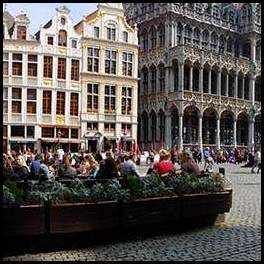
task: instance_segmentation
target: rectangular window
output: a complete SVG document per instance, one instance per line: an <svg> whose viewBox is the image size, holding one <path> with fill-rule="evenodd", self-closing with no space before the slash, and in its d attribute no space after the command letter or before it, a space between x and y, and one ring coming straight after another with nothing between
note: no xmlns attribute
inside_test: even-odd
<svg viewBox="0 0 264 264"><path fill-rule="evenodd" d="M78 129L75 129L71 128L71 138L76 139L78 139Z"/></svg>
<svg viewBox="0 0 264 264"><path fill-rule="evenodd" d="M14 52L13 56L12 67L12 74L18 76L22 76L22 54L15 54Z"/></svg>
<svg viewBox="0 0 264 264"><path fill-rule="evenodd" d="M7 134L8 129L7 131L7 125L4 125L3 128L3 137L7 137L8 135L7 136L8 132Z"/></svg>
<svg viewBox="0 0 264 264"><path fill-rule="evenodd" d="M51 114L51 109L52 95L52 91L43 91L43 108L42 110L43 114Z"/></svg>
<svg viewBox="0 0 264 264"><path fill-rule="evenodd" d="M72 59L71 62L71 80L78 81L79 81L79 60Z"/></svg>
<svg viewBox="0 0 264 264"><path fill-rule="evenodd" d="M3 113L8 113L8 87L3 87Z"/></svg>
<svg viewBox="0 0 264 264"><path fill-rule="evenodd" d="M78 116L78 93L71 93L70 111L70 115L73 116Z"/></svg>
<svg viewBox="0 0 264 264"><path fill-rule="evenodd" d="M72 48L77 48L77 40L72 40L71 44L72 42Z"/></svg>
<svg viewBox="0 0 264 264"><path fill-rule="evenodd" d="M54 138L54 128L52 127L42 127L42 137L47 138Z"/></svg>
<svg viewBox="0 0 264 264"><path fill-rule="evenodd" d="M87 66L87 70L90 72L98 72L99 70L99 50L100 49L96 48L89 47L88 50Z"/></svg>
<svg viewBox="0 0 264 264"><path fill-rule="evenodd" d="M124 31L123 32L123 40L124 42L128 42L128 32Z"/></svg>
<svg viewBox="0 0 264 264"><path fill-rule="evenodd" d="M36 89L27 89L27 113L34 114L36 114L36 99L37 101Z"/></svg>
<svg viewBox="0 0 264 264"><path fill-rule="evenodd" d="M37 77L37 72L38 60L38 56L36 55L30 55L29 53L28 58L28 76L32 76Z"/></svg>
<svg viewBox="0 0 264 264"><path fill-rule="evenodd" d="M116 39L116 29L112 27L108 27L107 30L107 39L110 40L115 41Z"/></svg>
<svg viewBox="0 0 264 264"><path fill-rule="evenodd" d="M22 89L20 88L12 88L12 112L15 113L21 113L22 94Z"/></svg>
<svg viewBox="0 0 264 264"><path fill-rule="evenodd" d="M57 105L56 114L59 115L64 115L65 113L65 92L57 92Z"/></svg>
<svg viewBox="0 0 264 264"><path fill-rule="evenodd" d="M24 138L25 136L25 127L23 126L11 126L11 137L20 137Z"/></svg>
<svg viewBox="0 0 264 264"><path fill-rule="evenodd" d="M129 115L131 114L132 104L132 88L130 87L122 87L122 114L125 115Z"/></svg>
<svg viewBox="0 0 264 264"><path fill-rule="evenodd" d="M116 74L116 51L110 50L106 50L105 67L105 73L112 74Z"/></svg>
<svg viewBox="0 0 264 264"><path fill-rule="evenodd" d="M9 64L8 60L9 54L7 53L3 53L3 75L8 75Z"/></svg>
<svg viewBox="0 0 264 264"><path fill-rule="evenodd" d="M44 56L44 69L43 76L47 78L52 78L53 64L53 57L49 56Z"/></svg>
<svg viewBox="0 0 264 264"><path fill-rule="evenodd" d="M104 126L104 131L107 132L114 132L115 130L115 123L105 123Z"/></svg>
<svg viewBox="0 0 264 264"><path fill-rule="evenodd" d="M94 38L99 38L99 27L94 27Z"/></svg>
<svg viewBox="0 0 264 264"><path fill-rule="evenodd" d="M24 26L17 26L17 39L20 40L26 40L26 27Z"/></svg>
<svg viewBox="0 0 264 264"><path fill-rule="evenodd" d="M105 113L110 113L115 112L116 104L116 97L115 86L111 86L107 85L105 87Z"/></svg>
<svg viewBox="0 0 264 264"><path fill-rule="evenodd" d="M47 44L49 45L53 45L53 37L52 36L48 36L47 39Z"/></svg>
<svg viewBox="0 0 264 264"><path fill-rule="evenodd" d="M56 128L56 137L59 137L59 131L60 133L60 138L69 138L69 129L67 128Z"/></svg>
<svg viewBox="0 0 264 264"><path fill-rule="evenodd" d="M87 111L90 112L97 112L98 110L98 84L87 83Z"/></svg>
<svg viewBox="0 0 264 264"><path fill-rule="evenodd" d="M58 58L58 71L57 78L60 79L66 79L66 58Z"/></svg>
<svg viewBox="0 0 264 264"><path fill-rule="evenodd" d="M123 52L122 57L122 74L126 76L132 76L132 66L133 54L125 52Z"/></svg>
<svg viewBox="0 0 264 264"><path fill-rule="evenodd" d="M122 123L121 126L121 133L126 135L130 135L131 133L131 124Z"/></svg>
<svg viewBox="0 0 264 264"><path fill-rule="evenodd" d="M98 131L98 123L96 122L88 122L87 125L87 131Z"/></svg>
<svg viewBox="0 0 264 264"><path fill-rule="evenodd" d="M27 138L34 138L35 136L35 127L33 126L27 126L27 135L26 133Z"/></svg>

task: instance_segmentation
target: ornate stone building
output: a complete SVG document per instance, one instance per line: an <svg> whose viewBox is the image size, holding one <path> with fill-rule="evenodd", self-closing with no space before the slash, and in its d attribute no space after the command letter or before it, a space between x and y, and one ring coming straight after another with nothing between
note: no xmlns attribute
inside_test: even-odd
<svg viewBox="0 0 264 264"><path fill-rule="evenodd" d="M82 98L81 121L81 134L82 146L90 151L94 151L99 148L105 150L110 144L113 149L120 146L126 149L131 149L136 142L137 136L137 88L138 80L137 76L138 70L138 47L137 30L134 26L129 26L126 21L122 4L114 3L106 4L98 4L98 9L94 12L86 16L75 26L75 30L81 34L82 60L81 81Z"/></svg>
<svg viewBox="0 0 264 264"><path fill-rule="evenodd" d="M56 15L43 26L35 35L31 36L28 28L30 21L25 14L21 14L14 18L7 11L3 12L3 105L4 132L3 137L4 151L10 150L13 144L20 145L22 150L28 146L32 149L44 150L56 147L58 143L65 149L76 151L81 147L94 152L98 146L98 140L109 140L115 146L120 143L129 149L137 140L137 80L138 50L137 29L128 25L125 19L122 4L99 4L97 11L85 17L82 21L75 25L69 14L70 10L63 6L56 9Z"/></svg>
<svg viewBox="0 0 264 264"><path fill-rule="evenodd" d="M195 4L173 3L126 3L124 6L129 24L137 23L140 47L139 58L139 73L140 77L139 94L139 111L138 115L139 125L139 141L143 148L173 147L177 143L182 150L184 145L198 145L202 150L202 146L215 146L219 148L223 146L247 147L254 148L255 144L260 144L261 78L261 34L261 4L255 3L240 3L236 4L228 3L199 3Z"/></svg>

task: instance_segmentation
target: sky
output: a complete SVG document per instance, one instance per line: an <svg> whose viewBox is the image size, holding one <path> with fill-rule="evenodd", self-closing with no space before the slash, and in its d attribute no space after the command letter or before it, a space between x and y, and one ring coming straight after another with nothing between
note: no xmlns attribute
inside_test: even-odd
<svg viewBox="0 0 264 264"><path fill-rule="evenodd" d="M56 13L56 8L64 5L71 10L70 15L76 25L84 16L89 14L97 9L97 3L8 3L3 5L3 11L6 4L6 10L14 17L18 15L22 10L26 13L31 22L29 26L30 32L33 36L39 29L41 24L43 25L47 23Z"/></svg>

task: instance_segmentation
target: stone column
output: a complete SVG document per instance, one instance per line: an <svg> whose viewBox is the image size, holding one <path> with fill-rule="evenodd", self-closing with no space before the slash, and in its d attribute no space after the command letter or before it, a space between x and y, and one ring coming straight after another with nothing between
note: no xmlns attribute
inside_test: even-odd
<svg viewBox="0 0 264 264"><path fill-rule="evenodd" d="M235 117L233 125L233 140L234 146L236 149L237 145L237 120Z"/></svg>
<svg viewBox="0 0 264 264"><path fill-rule="evenodd" d="M245 91L245 76L243 73L242 82L242 99L244 99Z"/></svg>
<svg viewBox="0 0 264 264"><path fill-rule="evenodd" d="M217 79L217 95L220 96L221 96L221 69L219 69Z"/></svg>
<svg viewBox="0 0 264 264"><path fill-rule="evenodd" d="M238 91L238 71L236 71L235 76L235 88L234 95L235 99L237 99Z"/></svg>
<svg viewBox="0 0 264 264"><path fill-rule="evenodd" d="M250 76L249 91L249 98L252 102L253 106L255 103L255 83L256 77L254 76Z"/></svg>
<svg viewBox="0 0 264 264"><path fill-rule="evenodd" d="M198 134L198 141L199 147L201 151L202 154L203 152L203 148L202 135L202 114L199 114L198 117L199 117L199 121ZM203 158L203 154L202 155L202 160Z"/></svg>
<svg viewBox="0 0 264 264"><path fill-rule="evenodd" d="M179 83L178 91L184 91L184 65L183 63L179 63L178 66L178 85Z"/></svg>
<svg viewBox="0 0 264 264"><path fill-rule="evenodd" d="M170 87L170 69L167 65L165 68L165 93L168 94L168 92L169 92L171 88ZM156 79L157 81L158 77L158 75ZM157 88L157 83L156 86ZM157 89L156 90L157 92Z"/></svg>
<svg viewBox="0 0 264 264"><path fill-rule="evenodd" d="M203 67L204 66L200 67L199 72L199 92L203 92Z"/></svg>
<svg viewBox="0 0 264 264"><path fill-rule="evenodd" d="M164 144L167 149L170 148L171 148L171 115L170 113L166 113L165 116L165 144Z"/></svg>
<svg viewBox="0 0 264 264"><path fill-rule="evenodd" d="M226 96L228 96L229 84L229 75L227 72L226 79Z"/></svg>
<svg viewBox="0 0 264 264"><path fill-rule="evenodd" d="M250 41L251 48L250 46L251 50L250 48L251 52L251 56L250 57L252 62L255 62L256 60L256 39L254 36L252 39L251 37L251 43Z"/></svg>
<svg viewBox="0 0 264 264"><path fill-rule="evenodd" d="M211 77L212 69L210 66L208 73L208 94L211 94Z"/></svg>
<svg viewBox="0 0 264 264"><path fill-rule="evenodd" d="M248 147L253 153L254 151L254 128L255 118L250 117L249 122L248 138Z"/></svg>
<svg viewBox="0 0 264 264"><path fill-rule="evenodd" d="M183 149L183 113L179 113L179 148L181 152Z"/></svg>
<svg viewBox="0 0 264 264"><path fill-rule="evenodd" d="M189 80L189 90L192 91L193 91L193 65L191 65L190 67L190 71L189 74L190 72L189 77L190 77Z"/></svg>
<svg viewBox="0 0 264 264"><path fill-rule="evenodd" d="M217 149L220 149L220 118L218 115L216 122L217 120L217 126L216 141Z"/></svg>

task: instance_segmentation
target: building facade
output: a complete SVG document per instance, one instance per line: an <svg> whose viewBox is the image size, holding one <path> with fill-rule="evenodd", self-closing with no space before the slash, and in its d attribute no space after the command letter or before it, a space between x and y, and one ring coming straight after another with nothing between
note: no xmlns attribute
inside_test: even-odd
<svg viewBox="0 0 264 264"><path fill-rule="evenodd" d="M75 26L76 31L81 34L82 57L81 84L82 95L81 124L81 134L82 146L90 151L94 151L99 148L105 151L110 145L113 149L121 147L125 149L132 149L136 143L137 135L137 98L138 48L137 29L128 25L124 16L124 12L122 4L99 4L97 10L87 16Z"/></svg>
<svg viewBox="0 0 264 264"><path fill-rule="evenodd" d="M218 148L225 146L254 148L255 144L260 144L261 136L261 63L261 3L240 3L236 4L228 3L199 3L195 4L173 3L126 3L124 6L129 24L137 23L139 35L140 50L139 55L139 73L140 77L139 94L139 136L138 141L144 149L150 148L171 147L177 144L181 150L184 146L193 145L199 146L202 150L203 146L214 146Z"/></svg>
<svg viewBox="0 0 264 264"><path fill-rule="evenodd" d="M22 150L28 147L41 151L60 146L75 152L81 147L86 150L95 151L103 140L113 141L113 147L123 140L136 143L137 127L137 47L137 31L125 22L123 9L121 4L100 4L96 12L88 16L75 26L69 14L70 10L63 6L56 9L56 15L43 26L34 36L30 35L28 26L30 22L26 14L21 14L14 18L5 10L3 14L3 112L4 126L3 141L4 151L10 150L13 145L20 145Z"/></svg>

